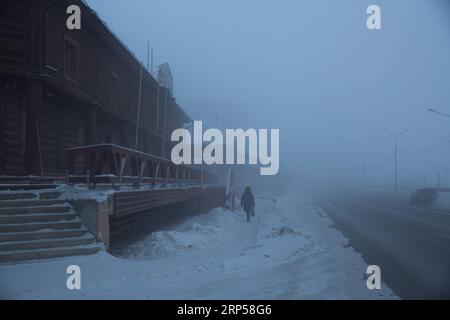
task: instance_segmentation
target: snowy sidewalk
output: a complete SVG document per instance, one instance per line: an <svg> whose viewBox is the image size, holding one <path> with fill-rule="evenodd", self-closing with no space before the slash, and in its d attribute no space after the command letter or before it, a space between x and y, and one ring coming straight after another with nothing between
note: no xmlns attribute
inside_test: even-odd
<svg viewBox="0 0 450 320"><path fill-rule="evenodd" d="M173 229L154 233L131 246L118 259L104 252L93 256L73 257L34 263L0 266L0 298L5 299L352 299L380 299L396 298L384 283L381 290L367 290L365 278L366 265L360 255L345 246L347 240L337 231L330 227L331 222L321 211L312 204L309 196L300 191L292 196L279 198L276 204L266 199L257 199L256 219L247 224L243 212L232 212L221 209L215 209L206 214L194 217ZM66 268L70 265L78 265L81 269L81 290L67 290L66 285Z"/></svg>

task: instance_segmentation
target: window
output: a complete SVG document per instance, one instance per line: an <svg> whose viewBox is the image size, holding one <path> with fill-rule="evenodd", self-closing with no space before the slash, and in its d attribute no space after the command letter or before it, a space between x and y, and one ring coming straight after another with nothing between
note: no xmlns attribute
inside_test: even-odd
<svg viewBox="0 0 450 320"><path fill-rule="evenodd" d="M65 75L70 78L76 80L78 76L78 48L76 44L75 44L71 41L67 39L65 39L65 54L65 58L64 62L65 64L64 68L65 72Z"/></svg>
<svg viewBox="0 0 450 320"><path fill-rule="evenodd" d="M119 79L117 75L113 73L111 73L110 78L110 103L114 105L118 105L118 91Z"/></svg>

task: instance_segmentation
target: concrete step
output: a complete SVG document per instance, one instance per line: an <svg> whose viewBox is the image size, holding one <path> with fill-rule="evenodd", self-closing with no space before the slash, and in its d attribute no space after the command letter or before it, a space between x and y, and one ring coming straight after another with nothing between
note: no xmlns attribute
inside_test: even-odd
<svg viewBox="0 0 450 320"><path fill-rule="evenodd" d="M43 191L39 192L39 199L44 200L53 199L57 199L61 196L62 192L58 191L48 191L42 192Z"/></svg>
<svg viewBox="0 0 450 320"><path fill-rule="evenodd" d="M17 192L19 193L0 193L0 201L9 200L29 199L37 198L37 195L33 193L26 193L20 192L22 193Z"/></svg>
<svg viewBox="0 0 450 320"><path fill-rule="evenodd" d="M96 240L92 237L87 238L80 237L76 238L48 239L42 240L20 241L0 242L0 251L26 250L33 249L52 248L72 246L85 245L92 244Z"/></svg>
<svg viewBox="0 0 450 320"><path fill-rule="evenodd" d="M53 189L58 187L59 185L58 184L48 183L43 183L29 184L23 183L25 184L0 184L0 190L5 190L3 191L10 190L34 190L49 189Z"/></svg>
<svg viewBox="0 0 450 320"><path fill-rule="evenodd" d="M23 182L32 183L40 183L44 182L49 183L54 182L54 178L50 177L42 176L9 176L3 175L5 176L0 176L0 183L4 184L8 182L11 183L25 183Z"/></svg>
<svg viewBox="0 0 450 320"><path fill-rule="evenodd" d="M15 241L40 240L49 239L71 238L75 237L79 237L85 235L89 231L83 226L77 229L59 230L46 230L25 232L9 233L0 233L0 242Z"/></svg>
<svg viewBox="0 0 450 320"><path fill-rule="evenodd" d="M72 256L83 255L87 255L94 254L102 250L101 246L95 245L88 245L86 246L73 246L56 248L44 249L21 250L9 251L0 252L0 263L15 262L30 260L46 259L50 258Z"/></svg>
<svg viewBox="0 0 450 320"><path fill-rule="evenodd" d="M26 223L14 224L4 224L0 225L0 233L15 233L33 231L44 230L46 229L59 230L76 229L82 227L82 223L78 218L77 221L73 221L41 222Z"/></svg>
<svg viewBox="0 0 450 320"><path fill-rule="evenodd" d="M67 220L72 220L77 217L77 213L68 211L70 212L64 213L41 213L35 214L13 215L0 215L0 225L5 224L31 223L34 222L46 222Z"/></svg>
<svg viewBox="0 0 450 320"><path fill-rule="evenodd" d="M0 208L0 215L13 215L17 214L36 213L61 213L71 211L72 207L68 204L63 204L61 205L40 206L22 207L8 207Z"/></svg>
<svg viewBox="0 0 450 320"><path fill-rule="evenodd" d="M25 207L42 206L46 206L66 203L66 201L65 200L57 199L45 199L41 200L37 199L20 199L18 200L8 200L0 201L0 208L11 207Z"/></svg>

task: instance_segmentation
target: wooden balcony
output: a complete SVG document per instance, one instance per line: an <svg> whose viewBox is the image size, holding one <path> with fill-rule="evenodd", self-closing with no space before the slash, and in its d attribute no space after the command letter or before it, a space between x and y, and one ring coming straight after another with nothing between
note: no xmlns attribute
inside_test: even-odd
<svg viewBox="0 0 450 320"><path fill-rule="evenodd" d="M68 174L67 178L69 183L83 183L90 184L109 183L113 184L118 183L157 184L190 184L197 185L214 184L218 182L218 178L213 174L201 168L185 165L175 165L170 160L112 144L99 144L74 148L67 150L68 164Z"/></svg>

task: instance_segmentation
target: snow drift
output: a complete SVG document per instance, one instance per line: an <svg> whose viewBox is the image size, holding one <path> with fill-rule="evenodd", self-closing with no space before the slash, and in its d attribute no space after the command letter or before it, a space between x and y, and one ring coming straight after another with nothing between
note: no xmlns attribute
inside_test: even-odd
<svg viewBox="0 0 450 320"><path fill-rule="evenodd" d="M289 196L278 199L277 204L267 199L257 199L256 217L250 222L246 222L244 213L217 209L189 219L176 227L151 234L131 246L118 257L114 257L104 252L91 256L73 257L23 264L0 266L0 298L5 299L331 299L342 299L357 298L362 299L395 298L391 290L383 284L382 290L371 291L367 289L365 279L366 265L359 254L346 246L348 241L341 233L331 227L329 218L313 204L310 197L301 190ZM68 290L66 286L66 270L69 265L79 265L82 275L82 290Z"/></svg>

